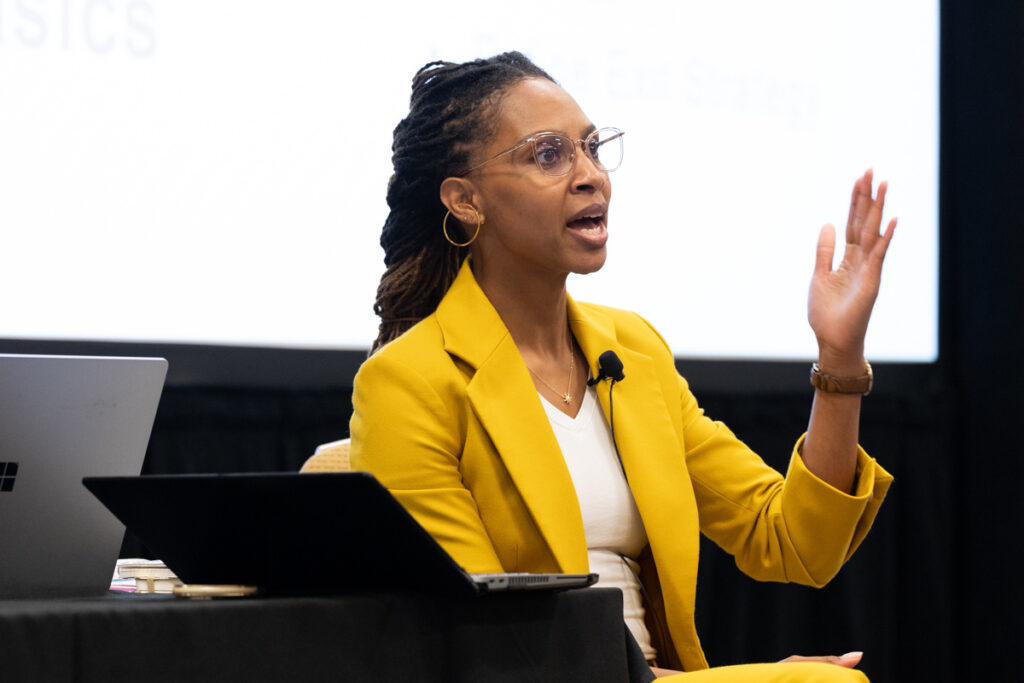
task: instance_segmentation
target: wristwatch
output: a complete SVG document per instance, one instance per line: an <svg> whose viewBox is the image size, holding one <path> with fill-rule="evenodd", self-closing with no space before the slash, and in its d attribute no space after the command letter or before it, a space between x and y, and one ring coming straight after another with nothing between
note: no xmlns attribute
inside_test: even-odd
<svg viewBox="0 0 1024 683"><path fill-rule="evenodd" d="M821 371L817 362L812 363L810 379L812 386L821 391L829 393L844 393L868 395L871 391L873 386L873 371L869 362L865 361L866 367L866 374L856 377L838 377L826 374Z"/></svg>

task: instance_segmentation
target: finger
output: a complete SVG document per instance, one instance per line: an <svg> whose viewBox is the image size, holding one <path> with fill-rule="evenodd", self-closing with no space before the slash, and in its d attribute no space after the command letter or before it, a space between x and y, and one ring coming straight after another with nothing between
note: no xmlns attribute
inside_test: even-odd
<svg viewBox="0 0 1024 683"><path fill-rule="evenodd" d="M883 235L883 239L887 244L891 241L895 231L898 219L895 217L891 219L891 220L887 227L885 234Z"/></svg>
<svg viewBox="0 0 1024 683"><path fill-rule="evenodd" d="M780 661L780 663L806 663L810 662L815 663L826 663L840 665L841 657L833 655L825 656L810 656L792 655Z"/></svg>
<svg viewBox="0 0 1024 683"><path fill-rule="evenodd" d="M847 225L847 228L853 224L855 220L857 201L860 194L860 187L863 179L863 175L855 181L851 195L850 202Z"/></svg>
<svg viewBox="0 0 1024 683"><path fill-rule="evenodd" d="M862 177L855 184L854 193L851 199L850 213L846 231L846 243L859 243L860 235L860 228L863 224L871 205L873 170L869 168Z"/></svg>
<svg viewBox="0 0 1024 683"><path fill-rule="evenodd" d="M897 224L898 219L894 217L889 223L884 234L879 237L877 243L873 245L870 254L870 259L872 267L880 272L885 257L893 237Z"/></svg>
<svg viewBox="0 0 1024 683"><path fill-rule="evenodd" d="M839 665L848 668L853 668L859 664L863 656L863 652L859 651L855 651L853 652L849 652L840 656L837 663Z"/></svg>
<svg viewBox="0 0 1024 683"><path fill-rule="evenodd" d="M880 211L884 208L885 201L888 185L888 180L880 182L874 203Z"/></svg>
<svg viewBox="0 0 1024 683"><path fill-rule="evenodd" d="M881 223L885 202L888 185L887 181L883 181L879 186L876 198L871 201L866 219L861 228L862 233L861 238L863 245L870 248L879 235L879 227Z"/></svg>
<svg viewBox="0 0 1024 683"><path fill-rule="evenodd" d="M822 228L819 234L816 251L816 259L814 271L814 276L823 276L831 272L834 255L835 245L835 228L830 224L826 224Z"/></svg>
<svg viewBox="0 0 1024 683"><path fill-rule="evenodd" d="M866 171L865 173L855 181L851 196L847 226L852 225L855 221L857 205L859 199L863 193L862 187L867 173Z"/></svg>

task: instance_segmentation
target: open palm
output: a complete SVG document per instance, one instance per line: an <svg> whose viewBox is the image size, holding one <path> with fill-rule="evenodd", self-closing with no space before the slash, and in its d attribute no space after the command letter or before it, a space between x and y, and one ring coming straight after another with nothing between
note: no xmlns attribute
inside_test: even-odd
<svg viewBox="0 0 1024 683"><path fill-rule="evenodd" d="M865 334L879 286L883 262L897 223L895 218L890 221L884 233L879 233L887 186L885 182L879 185L876 197L872 197L872 171L868 170L854 185L846 231L846 243L842 259L837 268L832 268L836 237L832 224L824 225L819 235L816 260L808 301L808 320L818 340L820 357L861 362Z"/></svg>

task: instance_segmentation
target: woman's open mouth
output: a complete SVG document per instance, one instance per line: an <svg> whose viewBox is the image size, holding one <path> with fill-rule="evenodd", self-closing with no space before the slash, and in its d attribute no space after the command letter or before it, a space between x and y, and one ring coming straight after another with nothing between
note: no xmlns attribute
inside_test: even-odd
<svg viewBox="0 0 1024 683"><path fill-rule="evenodd" d="M573 233L590 245L596 247L602 247L607 240L606 218L607 204L595 203L578 212L567 221L566 225Z"/></svg>
<svg viewBox="0 0 1024 683"><path fill-rule="evenodd" d="M587 207L571 217L567 224L569 228L583 233L595 235L600 233L605 229L606 219L607 205L595 203Z"/></svg>

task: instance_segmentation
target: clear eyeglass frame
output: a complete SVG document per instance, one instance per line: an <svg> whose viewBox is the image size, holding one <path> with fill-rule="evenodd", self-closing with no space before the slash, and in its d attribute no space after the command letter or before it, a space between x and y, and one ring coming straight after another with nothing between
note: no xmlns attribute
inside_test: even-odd
<svg viewBox="0 0 1024 683"><path fill-rule="evenodd" d="M514 152L526 145L532 145L534 162L542 173L553 176L564 176L574 168L577 147L581 148L598 169L608 172L613 171L620 167L623 157L623 142L624 130L612 127L605 127L594 131L585 138L573 138L566 133L555 131L545 131L532 134L511 147L458 174L459 177L463 177L499 158ZM563 156L553 161L545 159L544 155L562 151L567 148L569 152L568 159ZM614 163L607 165L601 160L601 149L607 145L616 145L607 149L605 155Z"/></svg>

